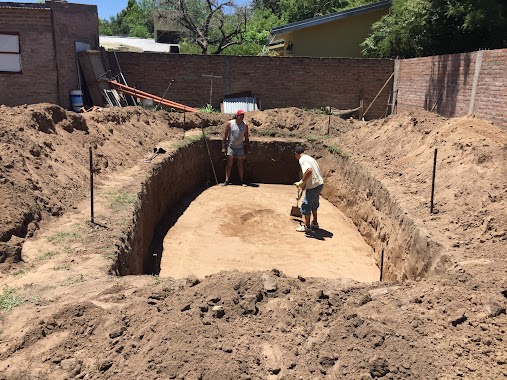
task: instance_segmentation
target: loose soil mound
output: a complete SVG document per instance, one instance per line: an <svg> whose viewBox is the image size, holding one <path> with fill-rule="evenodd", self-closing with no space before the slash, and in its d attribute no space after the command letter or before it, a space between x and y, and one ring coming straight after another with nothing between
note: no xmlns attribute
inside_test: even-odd
<svg viewBox="0 0 507 380"><path fill-rule="evenodd" d="M150 112L136 108L110 109L78 115L48 104L19 107L0 107L0 205L4 211L0 217L2 309L20 305L0 314L0 379L61 379L65 378L156 379L398 379L457 378L498 379L507 376L506 312L507 296L506 264L507 214L507 132L476 118L444 119L423 111L399 115L375 122L352 122L309 111L287 109L251 112L247 116L255 136L305 137L309 142L322 141L326 149L348 155L377 177L412 218L445 246L454 264L441 276L399 283L365 285L313 278L291 278L277 270L251 273L221 272L200 281L192 276L180 281L148 276L108 277L111 260L107 242L123 238L115 227L129 217L129 199L115 199L119 209L98 208L108 223L107 228L87 225L88 147L93 146L98 186L107 189L143 176L142 163L161 142L185 140L185 131L205 127L210 134L220 134L226 115L187 115ZM438 148L435 214L428 214L434 149Z"/></svg>

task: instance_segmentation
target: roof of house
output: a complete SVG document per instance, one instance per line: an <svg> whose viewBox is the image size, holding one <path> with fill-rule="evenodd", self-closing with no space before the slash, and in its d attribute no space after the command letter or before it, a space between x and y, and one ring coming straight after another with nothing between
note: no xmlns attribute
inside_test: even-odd
<svg viewBox="0 0 507 380"><path fill-rule="evenodd" d="M152 39L147 39L132 37L108 36L104 36L100 35L99 38L99 44L107 50L114 50L136 52L162 52L167 53L171 52L171 44L161 43L156 42Z"/></svg>
<svg viewBox="0 0 507 380"><path fill-rule="evenodd" d="M390 7L393 1L389 0L382 0L382 1L375 3L343 11L337 12L322 16L296 22L273 28L271 31L271 36L310 27L334 21L369 12Z"/></svg>

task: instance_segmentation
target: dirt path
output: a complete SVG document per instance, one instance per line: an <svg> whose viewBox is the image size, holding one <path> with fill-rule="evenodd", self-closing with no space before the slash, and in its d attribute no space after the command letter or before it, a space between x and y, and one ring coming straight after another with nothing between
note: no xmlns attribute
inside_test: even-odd
<svg viewBox="0 0 507 380"><path fill-rule="evenodd" d="M161 263L161 276L166 277L183 278L192 274L200 278L224 270L251 271L277 269L288 275L293 276L352 279L363 282L378 281L379 271L374 262L371 247L366 244L353 224L337 208L321 197L321 206L319 210L319 221L321 228L310 235L294 231L300 222L289 215L291 206L296 204L294 187L285 185L272 185L262 184L258 187L216 186L201 193L169 231L164 240L164 251Z"/></svg>

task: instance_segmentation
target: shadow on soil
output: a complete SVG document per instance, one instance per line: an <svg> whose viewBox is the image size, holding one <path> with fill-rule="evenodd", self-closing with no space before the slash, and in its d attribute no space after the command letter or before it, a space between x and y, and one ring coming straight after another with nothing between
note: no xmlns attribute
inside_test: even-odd
<svg viewBox="0 0 507 380"><path fill-rule="evenodd" d="M332 238L334 234L331 232L321 228L317 228L319 229L315 229L308 233L304 233L307 238L311 238L323 241L327 238ZM303 220L300 218L293 217L292 220L297 222L301 225L303 225Z"/></svg>
<svg viewBox="0 0 507 380"><path fill-rule="evenodd" d="M311 238L323 241L327 239L325 238L331 238L333 237L333 233L324 229L315 229L317 230L312 230L312 232L304 234L307 238Z"/></svg>

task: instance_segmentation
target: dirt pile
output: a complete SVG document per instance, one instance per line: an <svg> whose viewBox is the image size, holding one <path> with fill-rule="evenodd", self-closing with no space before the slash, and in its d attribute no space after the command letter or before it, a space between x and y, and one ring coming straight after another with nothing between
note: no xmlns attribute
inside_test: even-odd
<svg viewBox="0 0 507 380"><path fill-rule="evenodd" d="M505 130L496 127L489 122L471 117L445 119L426 112L414 112L369 123L338 137L334 141L345 146L358 162L376 174L403 204L407 211L421 221L431 234L453 251L457 251L460 260L477 259L504 260L507 236L507 135ZM437 168L435 186L434 214L429 213L430 206L433 163L435 148L437 152Z"/></svg>
<svg viewBox="0 0 507 380"><path fill-rule="evenodd" d="M497 379L507 376L506 310L507 300L506 260L507 220L507 132L475 118L444 119L424 112L399 115L372 122L347 121L315 112L292 109L258 111L246 114L256 136L303 137L317 148L348 155L377 177L414 220L446 247L453 264L442 276L401 283L375 283L370 285L313 278L291 278L276 270L258 273L221 272L200 280L192 276L180 281L149 276L108 277L111 261L106 250L100 251L100 226L87 226L88 146L93 146L97 159L95 169L100 186L112 186L143 174L143 169L133 169L162 142L184 142L187 130L204 127L212 134L220 134L227 115L181 115L130 108L75 115L50 104L0 109L0 205L5 212L0 216L0 249L6 261L1 266L0 278L2 306L21 304L0 314L0 379L120 378L125 379L443 379L464 378ZM428 212L434 149L438 149L435 215ZM128 217L117 210L99 210L117 223ZM76 239L65 226L89 233L87 239ZM107 239L122 239L121 233L111 230ZM23 262L15 262L23 244Z"/></svg>

